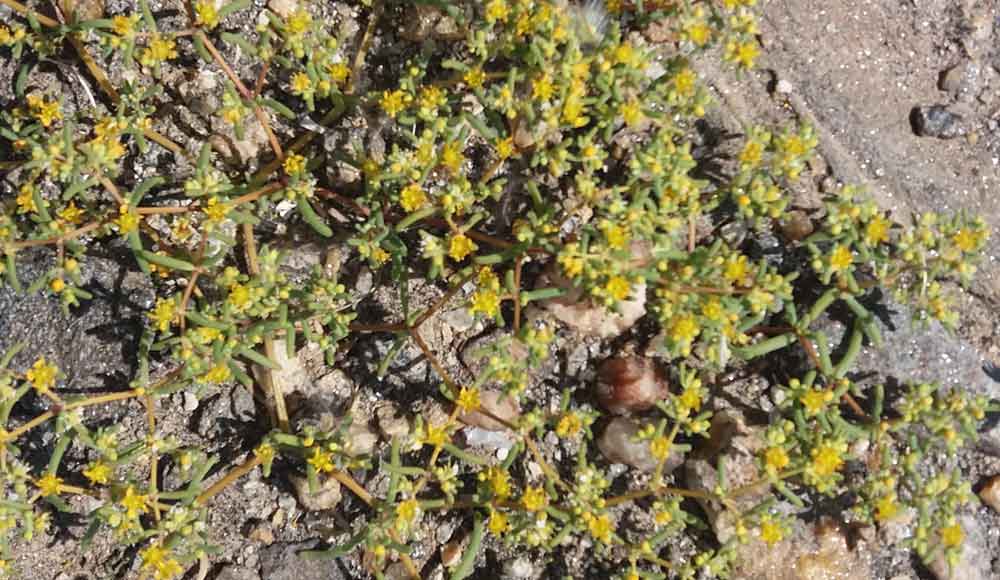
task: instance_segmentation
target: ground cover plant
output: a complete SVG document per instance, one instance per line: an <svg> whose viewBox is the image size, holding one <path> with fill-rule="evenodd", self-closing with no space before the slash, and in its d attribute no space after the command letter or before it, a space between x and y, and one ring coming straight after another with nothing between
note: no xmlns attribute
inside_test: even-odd
<svg viewBox="0 0 1000 580"><path fill-rule="evenodd" d="M316 491L333 479L369 506L366 519L302 558L332 558L357 553L375 578L397 561L412 578L423 574L410 554L423 518L442 512L459 514L469 533L448 573L462 579L486 565L485 551L506 545L551 554L567 544L591 542L593 569L623 570L624 578L727 576L746 542L782 543L805 506L834 506L849 490L854 498L840 516L863 525L883 525L906 513L916 514L911 548L925 562L958 560L964 535L955 513L975 498L961 476L925 459L972 441L991 403L955 388L870 384L850 372L861 347L881 344L877 307L888 297L911 308L916 323L956 324L952 292L970 280L989 231L975 216L927 214L899 224L861 191L848 185L828 197L821 212L791 208L788 189L808 167L818 139L809 126L755 127L705 153L699 124L711 103L690 61L707 54L748 70L759 54L752 0L708 2L496 0L481 2L359 2L368 24L351 37L306 2L254 7L247 1L138 4L116 13L81 2L29 5L0 0L18 16L0 25L0 55L18 62L13 101L0 114L4 180L0 229L5 284L19 291L47 294L72 311L92 298L83 282L92 249L119 243L159 290L137 349L132 382L104 394L81 397L61 393L61 370L43 357L20 369L9 351L0 365L1 554L48 528L72 495L97 497L82 545L103 534L134 548L140 576L166 580L208 565L213 551L205 521L214 497L254 469L272 479L300 473ZM416 416L410 432L360 456L352 450L350 415L332 421L295 420L275 373L306 344L318 345L333 366L351 338L376 333L393 341L375 370L383 376L404 347L415 344L433 371L438 389L420 395L447 404L444 417ZM763 427L753 482L730 483L723 455L714 458L715 483L704 489L687 488L672 472L685 453L706 452L724 424L713 401L727 372L780 376L778 404ZM261 398L268 435L246 443L247 460L233 465L159 433L154 401L185 390L201 397L235 380ZM364 262L398 298L388 320L367 320L333 267L294 277L283 266L282 236L294 232L342 249L340 261ZM160 112L173 98L171 70L221 70L220 106L205 113L231 137L180 144L162 132ZM633 354L588 363L600 370L594 383L539 387L557 333L648 342L655 357ZM460 378L427 343L421 329L454 300L495 331L478 352L478 372ZM451 29L408 35L381 72L372 72L374 30L389 16L414 9L452 24ZM627 439L649 457L623 486L609 474L613 454L596 443L620 414L638 417ZM86 422L83 410L105 404L142 405L149 430L139 438ZM463 424L490 422L517 441L503 459L475 453L459 441ZM70 101L44 82L68 53L91 102ZM19 280L19 254L45 246L51 269L33 281ZM44 465L23 459L21 444L43 427L55 433ZM171 158L178 171L140 176L137 161L154 150ZM378 127L383 146L343 136L354 122ZM234 151L251 132L269 149L248 160ZM331 165L357 173L353 186L340 190L330 179ZM430 305L411 300L413 281L439 291ZM642 33L657 26L671 50L651 45ZM361 473L386 473L384 488L367 488ZM567 452L556 458L542 442L553 436ZM684 535L698 539L685 554L671 543ZM842 337L824 323L833 316L848 322ZM762 239L777 240L777 252L757 252Z"/></svg>

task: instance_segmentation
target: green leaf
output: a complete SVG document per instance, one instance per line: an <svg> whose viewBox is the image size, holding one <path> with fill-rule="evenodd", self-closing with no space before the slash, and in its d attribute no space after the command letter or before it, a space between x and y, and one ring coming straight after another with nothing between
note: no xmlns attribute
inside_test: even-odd
<svg viewBox="0 0 1000 580"><path fill-rule="evenodd" d="M331 237L334 233L329 227L320 217L305 198L297 200L297 207L301 216L317 233L324 237Z"/></svg>
<svg viewBox="0 0 1000 580"><path fill-rule="evenodd" d="M195 265L187 261L154 253L147 250L141 250L137 255L150 262L167 268L175 270L191 272L195 270Z"/></svg>
<svg viewBox="0 0 1000 580"><path fill-rule="evenodd" d="M267 98L260 99L260 103L273 110L280 115L288 119L293 120L297 118L294 112L289 108L283 104L273 99Z"/></svg>

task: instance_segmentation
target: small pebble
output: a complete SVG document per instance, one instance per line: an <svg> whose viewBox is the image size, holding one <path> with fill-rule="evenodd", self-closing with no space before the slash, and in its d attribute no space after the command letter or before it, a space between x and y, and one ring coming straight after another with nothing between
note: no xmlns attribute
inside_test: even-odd
<svg viewBox="0 0 1000 580"><path fill-rule="evenodd" d="M660 400L666 397L668 393L667 381L663 373L652 360L638 357L616 357L604 361L598 370L597 396L602 406L613 414L621 415L650 409Z"/></svg>
<svg viewBox="0 0 1000 580"><path fill-rule="evenodd" d="M611 462L624 464L645 472L653 472L659 461L651 454L649 441L638 441L634 440L642 425L631 418L619 417L611 421L604 430L597 442L597 446L605 457ZM669 474L684 461L684 454L674 448L664 465L663 474Z"/></svg>
<svg viewBox="0 0 1000 580"><path fill-rule="evenodd" d="M342 496L339 482L331 477L320 476L319 485L315 493L310 492L308 478L302 476L292 475L290 479L300 505L307 511L323 511L333 509L340 501Z"/></svg>
<svg viewBox="0 0 1000 580"><path fill-rule="evenodd" d="M996 475L989 480L984 486L979 493L979 495L983 502L994 510L1000 513L1000 475Z"/></svg>
<svg viewBox="0 0 1000 580"><path fill-rule="evenodd" d="M911 113L911 119L916 135L924 137L932 137L942 139L950 139L967 134L967 129L963 126L964 116L952 112L942 105L916 107Z"/></svg>

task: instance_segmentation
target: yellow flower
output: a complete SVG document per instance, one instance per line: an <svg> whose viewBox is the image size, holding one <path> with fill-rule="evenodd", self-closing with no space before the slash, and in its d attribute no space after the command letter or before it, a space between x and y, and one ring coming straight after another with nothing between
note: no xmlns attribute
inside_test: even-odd
<svg viewBox="0 0 1000 580"><path fill-rule="evenodd" d="M558 262L562 267L565 275L571 278L577 278L582 272L585 264L583 259L579 257L565 254L561 254L558 258Z"/></svg>
<svg viewBox="0 0 1000 580"><path fill-rule="evenodd" d="M613 529L609 515L605 514L596 517L588 513L590 517L586 518L588 530L593 537L601 543L608 544L611 542Z"/></svg>
<svg viewBox="0 0 1000 580"><path fill-rule="evenodd" d="M331 454L317 447L316 447L312 456L308 461L309 464L314 467L317 472L332 472L335 468Z"/></svg>
<svg viewBox="0 0 1000 580"><path fill-rule="evenodd" d="M885 522L895 517L898 512L899 507L895 494L891 493L890 494L882 497L876 502L876 508L875 519L879 522Z"/></svg>
<svg viewBox="0 0 1000 580"><path fill-rule="evenodd" d="M779 447L771 447L766 450L764 456L765 469L768 473L773 475L783 469L789 464L790 460L784 449Z"/></svg>
<svg viewBox="0 0 1000 580"><path fill-rule="evenodd" d="M56 495L58 495L62 488L63 480L51 473L48 473L36 481L36 486L39 490L42 496L46 497Z"/></svg>
<svg viewBox="0 0 1000 580"><path fill-rule="evenodd" d="M954 244L962 251L967 253L975 251L979 244L979 237L971 230L967 228L961 228L952 238Z"/></svg>
<svg viewBox="0 0 1000 580"><path fill-rule="evenodd" d="M631 288L628 280L621 276L614 276L609 279L605 285L605 290L610 297L616 301L622 301L627 299L631 291Z"/></svg>
<svg viewBox="0 0 1000 580"><path fill-rule="evenodd" d="M548 503L548 498L543 488L528 486L525 490L521 498L521 504L527 511L534 512L538 512L544 510Z"/></svg>
<svg viewBox="0 0 1000 580"><path fill-rule="evenodd" d="M16 198L16 203L18 207L18 213L25 213L37 211L37 207L34 198L34 187L29 183L25 183L20 187L19 192Z"/></svg>
<svg viewBox="0 0 1000 580"><path fill-rule="evenodd" d="M34 388L40 393L45 393L55 386L55 383L59 370L57 366L47 363L44 357L40 357L26 373L27 378Z"/></svg>
<svg viewBox="0 0 1000 580"><path fill-rule="evenodd" d="M495 317L499 311L500 299L496 291L489 289L481 289L474 293L470 310L473 314L480 313L489 318Z"/></svg>
<svg viewBox="0 0 1000 580"><path fill-rule="evenodd" d="M691 343L700 333L700 328L697 321L693 315L685 314L674 319L670 331L670 339L675 342L681 344Z"/></svg>
<svg viewBox="0 0 1000 580"><path fill-rule="evenodd" d="M406 212L411 213L421 208L427 204L427 195L418 183L412 183L403 188L400 194L400 204Z"/></svg>
<svg viewBox="0 0 1000 580"><path fill-rule="evenodd" d="M147 578L151 573L153 580L170 580L182 574L184 570L176 559L172 558L169 550L164 548L158 544L154 544L142 551L140 554L142 562L142 574Z"/></svg>
<svg viewBox="0 0 1000 580"><path fill-rule="evenodd" d="M274 446L266 442L261 444L254 449L254 455L265 465L269 465L273 460L276 454Z"/></svg>
<svg viewBox="0 0 1000 580"><path fill-rule="evenodd" d="M506 0L491 0L486 6L485 14L487 22L491 24L497 21L505 22L509 19L510 8Z"/></svg>
<svg viewBox="0 0 1000 580"><path fill-rule="evenodd" d="M204 383L215 384L220 384L228 381L231 377L231 371L225 363L220 362L211 368L208 372L201 376L199 380Z"/></svg>
<svg viewBox="0 0 1000 580"><path fill-rule="evenodd" d="M491 466L477 476L479 479L488 483L493 494L498 500L503 500L509 497L511 492L511 488L509 474L498 466Z"/></svg>
<svg viewBox="0 0 1000 580"><path fill-rule="evenodd" d="M759 55L759 48L754 40L749 40L745 42L738 42L732 41L727 44L725 52L725 60L736 63L745 68L752 68L756 59Z"/></svg>
<svg viewBox="0 0 1000 580"><path fill-rule="evenodd" d="M149 44L140 57L142 64L146 66L152 66L177 57L176 44L172 38L168 37L163 37L156 33L154 33L151 38Z"/></svg>
<svg viewBox="0 0 1000 580"><path fill-rule="evenodd" d="M126 235L138 228L141 219L139 215L131 211L128 205L127 204L119 206L119 217L114 222L117 226L119 231L122 235Z"/></svg>
<svg viewBox="0 0 1000 580"><path fill-rule="evenodd" d="M346 81L350 74L350 68L343 63L334 63L327 66L327 73L329 74L332 81L339 86Z"/></svg>
<svg viewBox="0 0 1000 580"><path fill-rule="evenodd" d="M554 87L552 83L551 78L548 74L543 74L532 81L532 98L538 100L545 102L549 100L554 93Z"/></svg>
<svg viewBox="0 0 1000 580"><path fill-rule="evenodd" d="M500 159L506 159L512 156L515 150L512 137L508 137L504 139L497 140L496 147L497 154Z"/></svg>
<svg viewBox="0 0 1000 580"><path fill-rule="evenodd" d="M853 255L849 247L842 244L838 244L831 253L829 259L830 269L835 272L839 272L846 271L851 265L853 261Z"/></svg>
<svg viewBox="0 0 1000 580"><path fill-rule="evenodd" d="M804 407L808 416L814 416L823 411L827 403L833 399L833 393L828 390L815 390L811 389L799 397L800 401Z"/></svg>
<svg viewBox="0 0 1000 580"><path fill-rule="evenodd" d="M211 30L218 26L219 22L219 15L214 0L200 0L195 5L196 23L206 29Z"/></svg>
<svg viewBox="0 0 1000 580"><path fill-rule="evenodd" d="M626 125L632 128L636 127L643 119L643 114L640 103L637 98L633 98L622 104L619 109L619 113Z"/></svg>
<svg viewBox="0 0 1000 580"><path fill-rule="evenodd" d="M249 287L245 285L236 283L232 285L229 290L229 294L227 298L227 302L233 309L237 313L241 313L249 308L253 304L253 299L251 291Z"/></svg>
<svg viewBox="0 0 1000 580"><path fill-rule="evenodd" d="M202 211L204 212L209 223L214 226L225 220L229 211L229 204L222 202L215 196L211 196L208 200Z"/></svg>
<svg viewBox="0 0 1000 580"><path fill-rule="evenodd" d="M508 517L502 512L491 510L490 518L488 524L488 528L491 533L497 536L501 536L505 532L509 531L510 527Z"/></svg>
<svg viewBox="0 0 1000 580"><path fill-rule="evenodd" d="M821 478L830 476L837 472L843 464L844 461L841 455L842 451L839 445L831 443L824 443L811 451L812 460L810 467L814 474Z"/></svg>
<svg viewBox="0 0 1000 580"><path fill-rule="evenodd" d="M453 173L457 173L461 167L465 157L462 155L461 146L456 142L452 142L445 145L442 150L441 163Z"/></svg>
<svg viewBox="0 0 1000 580"><path fill-rule="evenodd" d="M32 94L27 96L26 100L32 116L42 124L46 128L50 127L54 122L62 119L62 112L58 101L47 101L37 95Z"/></svg>
<svg viewBox="0 0 1000 580"><path fill-rule="evenodd" d="M418 442L436 447L439 447L449 442L450 438L445 425L435 425L427 422L423 429L423 433L418 433L417 438Z"/></svg>
<svg viewBox="0 0 1000 580"><path fill-rule="evenodd" d="M772 546L783 539L783 532L780 525L776 522L770 519L766 519L761 523L760 530L760 538L770 546Z"/></svg>
<svg viewBox="0 0 1000 580"><path fill-rule="evenodd" d="M562 438L568 438L576 436L582 430L583 423L578 413L570 411L564 414L558 422L555 431L557 435Z"/></svg>
<svg viewBox="0 0 1000 580"><path fill-rule="evenodd" d="M176 304L175 300L162 298L157 300L156 305L152 312L148 314L149 318L155 323L160 332L167 332L176 317Z"/></svg>
<svg viewBox="0 0 1000 580"><path fill-rule="evenodd" d="M411 524L415 521L420 512L419 504L415 498L410 498L399 503L396 507L396 526L397 530L402 531L408 529Z"/></svg>
<svg viewBox="0 0 1000 580"><path fill-rule="evenodd" d="M462 387L457 398L456 402L459 408L465 413L476 411L480 408L480 394L478 388L472 387Z"/></svg>
<svg viewBox="0 0 1000 580"><path fill-rule="evenodd" d="M292 153L287 155L283 163L283 167L287 175L294 177L302 175L305 172L307 163L305 157L296 153Z"/></svg>
<svg viewBox="0 0 1000 580"><path fill-rule="evenodd" d="M960 546L963 542L964 538L964 532L960 524L955 523L951 525L943 528L940 531L942 543L948 548L952 548Z"/></svg>
<svg viewBox="0 0 1000 580"><path fill-rule="evenodd" d="M470 69L463 77L464 82L473 90L481 88L485 82L486 76L481 68L475 67L477 68Z"/></svg>
<svg viewBox="0 0 1000 580"><path fill-rule="evenodd" d="M306 32L312 22L312 18L310 13L303 9L299 9L289 16L286 26L289 33L293 36L299 36Z"/></svg>
<svg viewBox="0 0 1000 580"><path fill-rule="evenodd" d="M873 246L882 243L888 242L889 238L889 234L890 222L880 215L876 215L868 224L865 231L865 240L868 244Z"/></svg>
<svg viewBox="0 0 1000 580"><path fill-rule="evenodd" d="M394 118L405 109L410 97L400 89L393 91L384 91L380 101L380 105L385 112L389 117Z"/></svg>
<svg viewBox="0 0 1000 580"><path fill-rule="evenodd" d="M446 103L446 95L444 91L436 86L430 85L422 88L420 93L419 102L421 113L427 115L431 115L440 107Z"/></svg>
<svg viewBox="0 0 1000 580"><path fill-rule="evenodd" d="M694 93L697 77L695 73L689 68L685 67L675 75L673 80L674 82L675 89L680 95L689 96Z"/></svg>
<svg viewBox="0 0 1000 580"><path fill-rule="evenodd" d="M112 471L111 467L106 463L100 460L88 464L88 469L84 469L82 473L91 483L98 484L108 484Z"/></svg>
<svg viewBox="0 0 1000 580"><path fill-rule="evenodd" d="M299 96L304 96L312 93L313 89L311 80L307 74L303 72L297 72L292 77L290 85L293 93Z"/></svg>
<svg viewBox="0 0 1000 580"><path fill-rule="evenodd" d="M607 222L603 222L601 228L609 246L617 250L625 249L629 242L630 237L628 230L620 225Z"/></svg>
<svg viewBox="0 0 1000 580"><path fill-rule="evenodd" d="M748 141L739 155L739 160L742 165L752 167L756 166L761 160L763 152L763 148L762 144L756 141Z"/></svg>
<svg viewBox="0 0 1000 580"><path fill-rule="evenodd" d="M711 27L701 18L693 20L683 29L683 33L687 40L700 47L705 46L711 38Z"/></svg>
<svg viewBox="0 0 1000 580"><path fill-rule="evenodd" d="M727 260L723 276L730 282L737 285L744 285L748 272L747 256L741 254L739 255L731 255Z"/></svg>
<svg viewBox="0 0 1000 580"><path fill-rule="evenodd" d="M135 26L138 22L140 18L140 14L134 14L130 15L117 15L112 20L112 29L115 34L124 38L129 38L135 35Z"/></svg>
<svg viewBox="0 0 1000 580"><path fill-rule="evenodd" d="M119 502L126 510L126 516L131 519L147 512L148 508L147 504L148 496L139 494L135 490L133 486L129 485L126 490L125 494Z"/></svg>
<svg viewBox="0 0 1000 580"><path fill-rule="evenodd" d="M84 212L71 201L67 206L63 208L58 212L58 216L61 221L71 224L76 224L81 221Z"/></svg>
<svg viewBox="0 0 1000 580"><path fill-rule="evenodd" d="M57 294L61 293L65 290L66 286L65 281L60 277L58 277L53 279L50 283L50 288L53 292Z"/></svg>
<svg viewBox="0 0 1000 580"><path fill-rule="evenodd" d="M651 439L649 446L652 456L659 461L664 461L670 456L671 444L669 440L666 436L661 435Z"/></svg>
<svg viewBox="0 0 1000 580"><path fill-rule="evenodd" d="M479 247L469 238L463 234L451 235L449 247L449 256L456 262L462 261L467 256Z"/></svg>

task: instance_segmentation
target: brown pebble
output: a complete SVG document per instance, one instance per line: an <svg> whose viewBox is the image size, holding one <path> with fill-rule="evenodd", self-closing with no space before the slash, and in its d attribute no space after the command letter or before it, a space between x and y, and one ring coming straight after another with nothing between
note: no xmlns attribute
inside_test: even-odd
<svg viewBox="0 0 1000 580"><path fill-rule="evenodd" d="M996 475L989 479L989 480L980 491L979 495L983 502L994 510L1000 513L1000 475Z"/></svg>
<svg viewBox="0 0 1000 580"><path fill-rule="evenodd" d="M612 358L603 362L598 372L597 394L600 404L611 413L621 415L650 409L659 401L668 396L668 386L665 376L652 360L643 358L629 356Z"/></svg>

